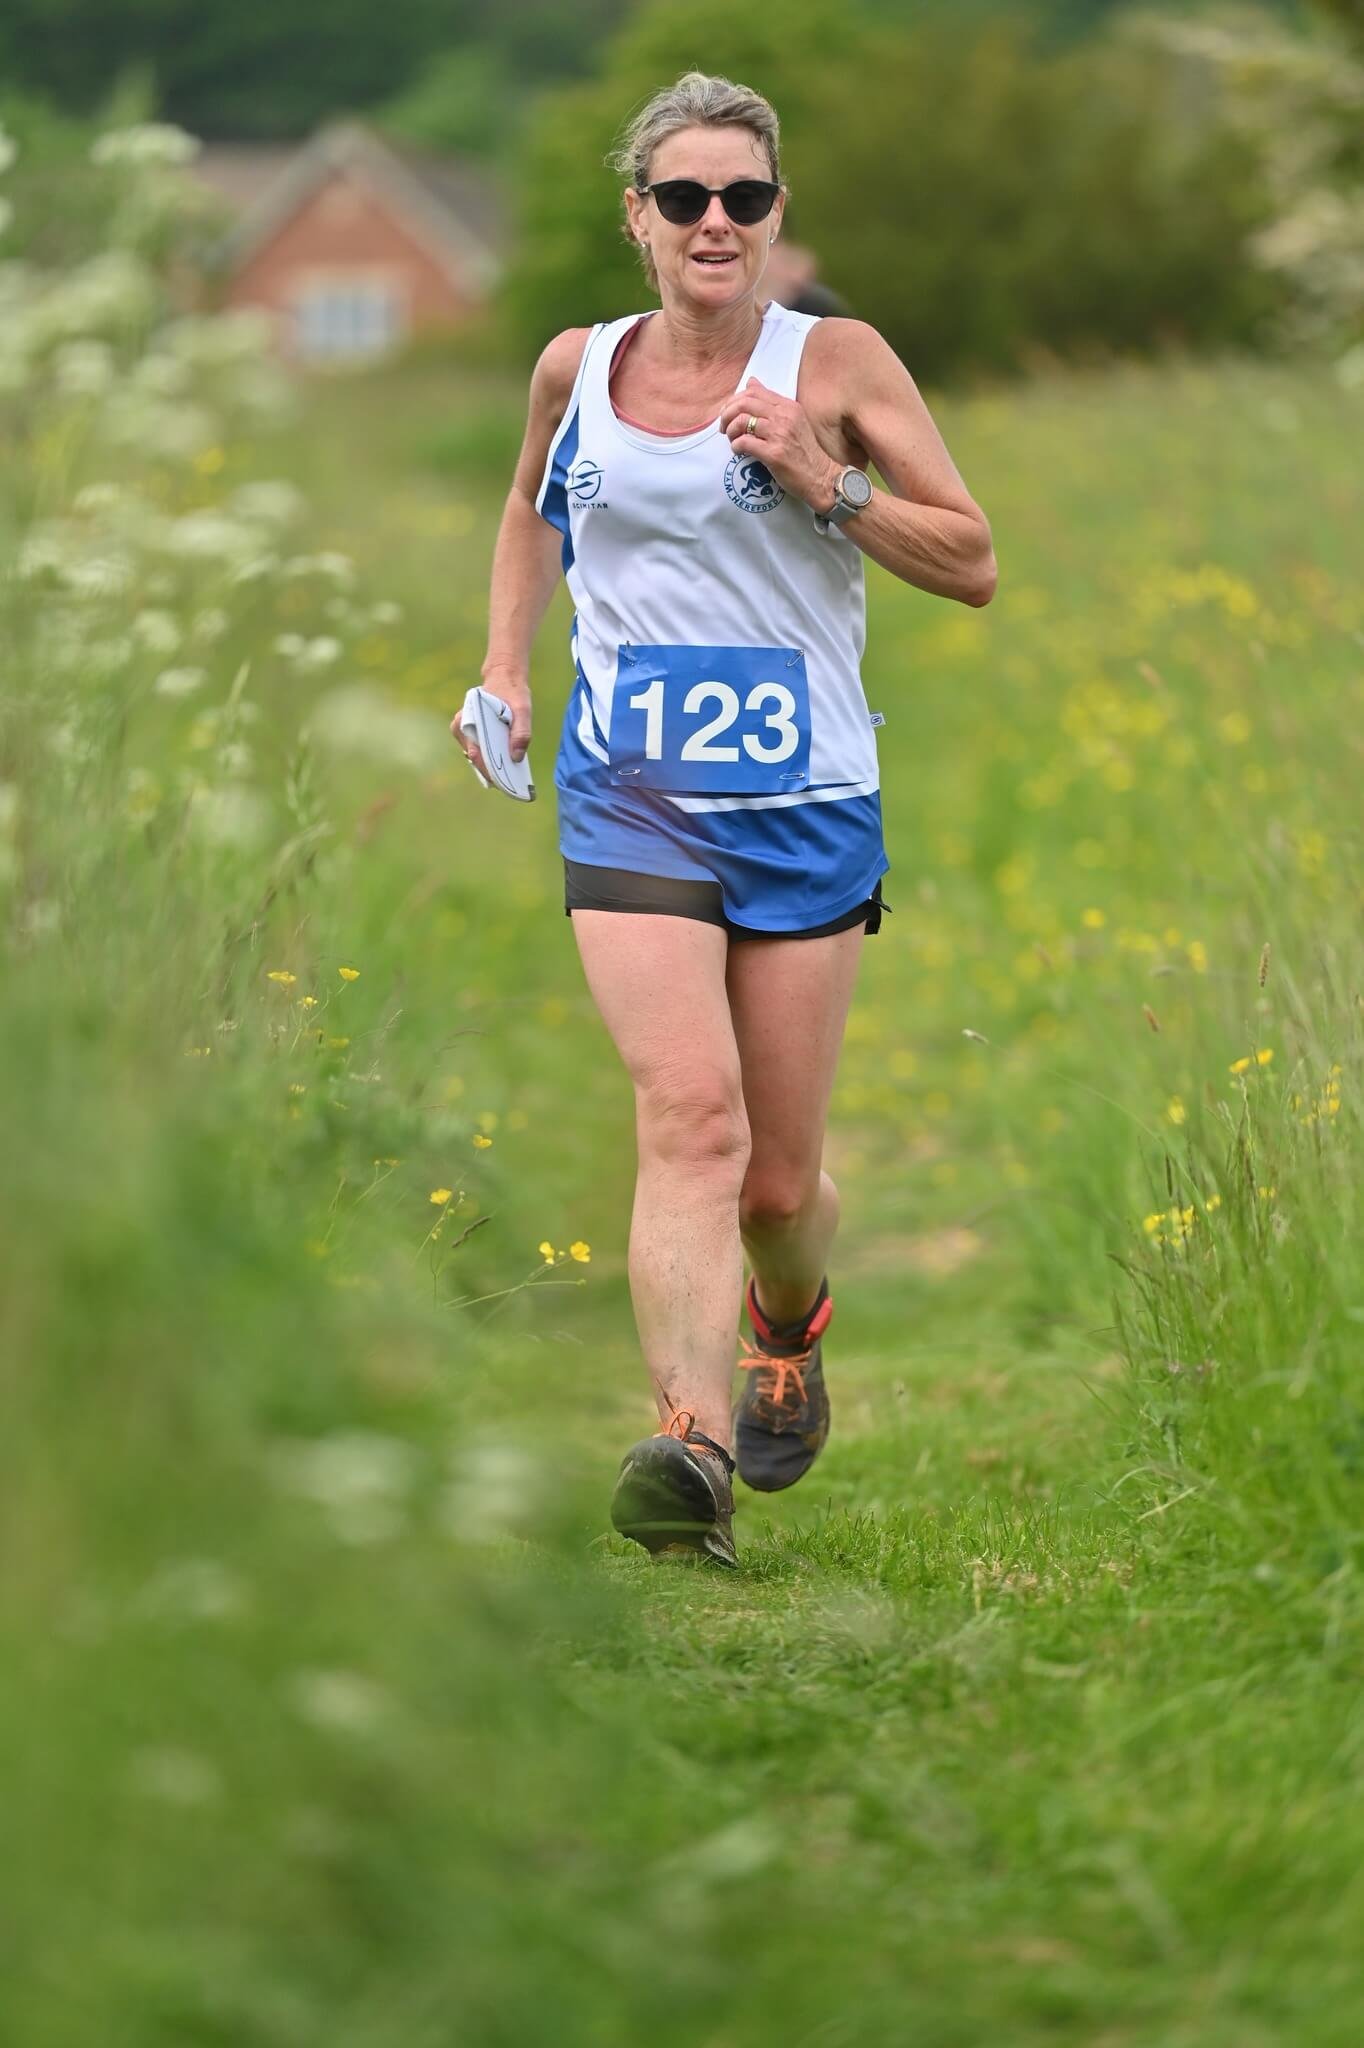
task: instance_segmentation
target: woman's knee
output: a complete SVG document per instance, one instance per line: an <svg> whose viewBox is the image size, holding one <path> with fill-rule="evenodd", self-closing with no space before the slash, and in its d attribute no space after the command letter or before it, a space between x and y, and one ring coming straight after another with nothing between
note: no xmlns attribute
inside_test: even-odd
<svg viewBox="0 0 1364 2048"><path fill-rule="evenodd" d="M763 1163L752 1157L740 1191L739 1212L741 1228L776 1229L797 1224L809 1214L819 1199L821 1174L817 1166L812 1174L787 1163Z"/></svg>
<svg viewBox="0 0 1364 2048"><path fill-rule="evenodd" d="M732 1178L736 1189L742 1184L751 1153L751 1137L738 1076L692 1072L685 1074L658 1074L636 1085L637 1123L641 1156L665 1160L678 1169Z"/></svg>

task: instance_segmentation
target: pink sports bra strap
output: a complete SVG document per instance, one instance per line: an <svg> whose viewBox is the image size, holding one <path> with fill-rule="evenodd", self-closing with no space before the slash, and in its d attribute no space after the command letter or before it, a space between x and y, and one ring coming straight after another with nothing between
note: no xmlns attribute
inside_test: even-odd
<svg viewBox="0 0 1364 2048"><path fill-rule="evenodd" d="M663 438L692 434L710 423L704 422L676 429L663 429L652 426L625 412L612 398L612 409L617 417L640 430ZM608 389L622 359L649 316L644 315L630 326L617 343L608 372Z"/></svg>

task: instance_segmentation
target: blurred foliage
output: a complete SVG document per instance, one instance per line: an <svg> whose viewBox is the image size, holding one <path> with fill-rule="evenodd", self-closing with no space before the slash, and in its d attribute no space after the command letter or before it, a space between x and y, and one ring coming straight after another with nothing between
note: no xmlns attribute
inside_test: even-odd
<svg viewBox="0 0 1364 2048"><path fill-rule="evenodd" d="M18 152L5 178L5 200L11 210L0 243L0 256L55 268L74 262L108 242L120 201L117 183L91 163L89 153L98 128L82 117L58 112L48 100L6 84L0 87L0 122ZM145 80L125 78L110 96L106 114L114 127L148 117L149 110Z"/></svg>
<svg viewBox="0 0 1364 2048"><path fill-rule="evenodd" d="M160 115L206 137L284 138L304 135L314 124L339 112L369 109L417 85L424 65L452 51L483 49L484 59L528 82L578 74L591 67L597 43L623 14L627 0L576 0L571 10L548 0L396 0L377 8L368 0L290 0L287 6L202 7L193 0L9 0L0 15L0 69L8 78L49 96L69 112L92 113L121 69L146 64L155 76Z"/></svg>
<svg viewBox="0 0 1364 2048"><path fill-rule="evenodd" d="M594 74L604 39L640 9L634 0L432 0L395 0L380 9L356 0L290 0L286 7L203 8L190 0L9 0L0 14L0 71L12 86L42 94L67 113L93 113L122 70L147 68L154 81L157 114L206 137L271 138L299 135L339 110L380 114L392 99L407 106L441 145L485 151L491 117L528 118L542 83ZM989 17L1018 13L1018 0L848 0L840 15L864 14L899 29L938 15L967 33ZM1083 38L1130 0L1027 0L1025 15L1048 47ZM1276 15L1298 17L1304 0L1271 0ZM1319 0L1345 16L1360 0ZM707 47L698 40L687 61L709 63Z"/></svg>
<svg viewBox="0 0 1364 2048"><path fill-rule="evenodd" d="M515 147L524 108L524 89L515 67L501 50L482 44L444 50L431 57L409 88L377 109L370 119L380 132L423 147L486 158L507 157Z"/></svg>
<svg viewBox="0 0 1364 2048"><path fill-rule="evenodd" d="M1357 47L1364 51L1364 0L1311 0L1314 7L1322 14L1340 26L1351 38Z"/></svg>
<svg viewBox="0 0 1364 2048"><path fill-rule="evenodd" d="M1310 39L1286 35L1258 12L1237 8L1202 21L1162 13L1135 13L1126 25L1126 39L1138 47L1163 51L1179 68L1186 97L1226 132L1241 138L1252 147L1269 203L1267 217L1247 238L1244 255L1261 274L1276 281L1276 306L1269 337L1276 348L1334 351L1364 341L1364 45L1358 58L1333 34Z"/></svg>
<svg viewBox="0 0 1364 2048"><path fill-rule="evenodd" d="M1178 64L1158 45L1103 37L1048 55L1022 21L988 13L971 36L937 12L900 31L797 0L779 18L736 16L723 0L655 0L611 44L601 79L548 100L528 152L522 190L523 234L508 299L528 351L562 327L611 316L639 303L643 284L619 230L619 181L601 160L627 113L704 50L708 66L764 91L781 116L790 233L820 253L826 278L924 375L939 379L971 369L1011 371L1041 351L1064 356L1180 343L1197 349L1256 343L1283 289L1246 262L1242 245L1270 208L1253 141L1187 107Z"/></svg>

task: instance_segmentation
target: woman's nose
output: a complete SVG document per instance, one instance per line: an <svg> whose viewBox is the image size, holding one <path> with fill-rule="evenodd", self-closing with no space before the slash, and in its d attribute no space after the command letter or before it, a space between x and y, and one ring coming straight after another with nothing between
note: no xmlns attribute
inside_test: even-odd
<svg viewBox="0 0 1364 2048"><path fill-rule="evenodd" d="M721 196L717 193L711 196L702 224L709 228L720 228L728 231L729 219L722 202Z"/></svg>

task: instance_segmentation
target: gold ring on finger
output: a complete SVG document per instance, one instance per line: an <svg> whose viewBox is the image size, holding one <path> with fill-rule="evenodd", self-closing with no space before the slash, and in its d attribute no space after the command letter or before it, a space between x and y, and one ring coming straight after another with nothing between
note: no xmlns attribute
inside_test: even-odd
<svg viewBox="0 0 1364 2048"><path fill-rule="evenodd" d="M758 419L756 415L750 414L748 418L747 427L747 432L750 437L756 435L758 426Z"/></svg>

